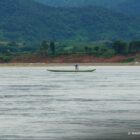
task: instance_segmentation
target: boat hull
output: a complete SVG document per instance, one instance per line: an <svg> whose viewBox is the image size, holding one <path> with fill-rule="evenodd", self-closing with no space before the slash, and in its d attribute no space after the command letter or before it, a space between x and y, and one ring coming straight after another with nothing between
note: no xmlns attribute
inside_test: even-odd
<svg viewBox="0 0 140 140"><path fill-rule="evenodd" d="M93 69L91 70L48 70L46 71L55 72L76 72L74 73L79 72L93 72L97 69Z"/></svg>

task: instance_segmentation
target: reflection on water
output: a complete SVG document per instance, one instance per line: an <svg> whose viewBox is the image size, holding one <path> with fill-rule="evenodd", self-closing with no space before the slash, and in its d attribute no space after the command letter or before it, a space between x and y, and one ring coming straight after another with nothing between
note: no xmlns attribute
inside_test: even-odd
<svg viewBox="0 0 140 140"><path fill-rule="evenodd" d="M133 139L140 138L140 135L136 136L128 135L128 132L140 132L140 67L97 67L97 71L92 73L55 73L47 72L45 68L20 68L7 67L3 68L0 68L0 140L22 140L26 139L33 140L70 140L79 140L114 139L112 138L121 139Z"/></svg>

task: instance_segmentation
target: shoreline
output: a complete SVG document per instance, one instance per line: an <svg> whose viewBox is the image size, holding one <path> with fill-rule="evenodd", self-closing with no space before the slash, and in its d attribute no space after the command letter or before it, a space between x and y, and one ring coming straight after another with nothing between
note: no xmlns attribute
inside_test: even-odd
<svg viewBox="0 0 140 140"><path fill-rule="evenodd" d="M43 67L58 66L72 66L76 64L74 63L0 63L0 67L11 67L9 66L14 67ZM140 63L77 63L81 66L140 66Z"/></svg>

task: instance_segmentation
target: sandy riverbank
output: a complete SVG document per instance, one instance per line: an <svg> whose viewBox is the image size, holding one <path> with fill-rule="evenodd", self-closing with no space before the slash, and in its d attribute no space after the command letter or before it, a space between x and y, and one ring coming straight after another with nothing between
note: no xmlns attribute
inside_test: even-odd
<svg viewBox="0 0 140 140"><path fill-rule="evenodd" d="M19 67L45 67L49 66L47 67L52 66L72 66L76 64L74 63L2 63L1 62L0 67L5 67L10 66L14 67L12 66ZM140 63L78 63L79 65L84 66L140 66Z"/></svg>

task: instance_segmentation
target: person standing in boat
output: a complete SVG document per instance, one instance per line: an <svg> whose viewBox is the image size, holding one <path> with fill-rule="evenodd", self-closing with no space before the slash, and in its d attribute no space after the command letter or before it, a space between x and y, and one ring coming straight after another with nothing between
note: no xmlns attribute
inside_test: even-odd
<svg viewBox="0 0 140 140"><path fill-rule="evenodd" d="M75 66L75 70L78 71L79 69L79 65L77 63Z"/></svg>

